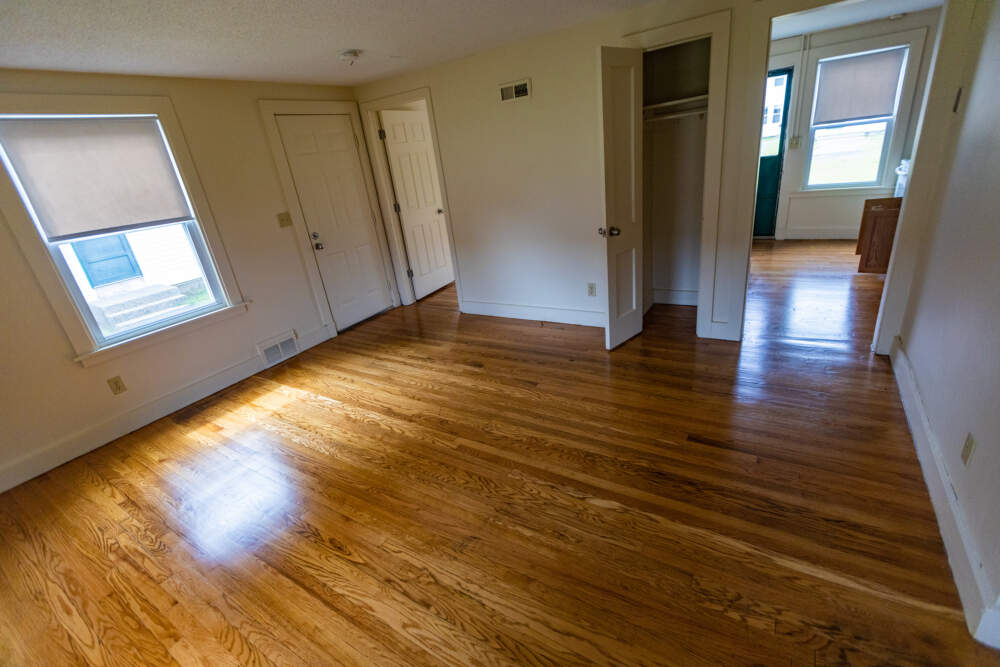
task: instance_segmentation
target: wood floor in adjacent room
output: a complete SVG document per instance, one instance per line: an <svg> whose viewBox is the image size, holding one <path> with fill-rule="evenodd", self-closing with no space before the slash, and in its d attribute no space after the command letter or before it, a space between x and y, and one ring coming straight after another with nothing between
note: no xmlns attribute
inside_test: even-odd
<svg viewBox="0 0 1000 667"><path fill-rule="evenodd" d="M679 665L1000 664L997 655L969 638L888 361L867 351L883 278L857 274L852 243L767 243L755 246L744 344L696 339L694 308L657 306L648 313L645 332L609 355L599 329L457 314L454 289L382 315L259 375L0 495L0 664L480 664L665 663Z"/></svg>

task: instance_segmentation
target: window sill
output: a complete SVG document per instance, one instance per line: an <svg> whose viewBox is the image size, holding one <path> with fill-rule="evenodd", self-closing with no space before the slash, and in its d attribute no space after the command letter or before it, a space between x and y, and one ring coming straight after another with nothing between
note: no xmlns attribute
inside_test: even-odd
<svg viewBox="0 0 1000 667"><path fill-rule="evenodd" d="M860 194L883 194L886 190L890 192L894 190L894 185L864 185L854 186L850 185L848 186L825 186L805 187L791 194L793 196L810 195L814 194L827 196L840 194L847 196L856 196Z"/></svg>
<svg viewBox="0 0 1000 667"><path fill-rule="evenodd" d="M146 347L201 328L205 326L229 319L247 311L249 305L245 302L241 302L222 309L151 332L135 338L82 354L73 359L83 367L91 367L104 363L113 359Z"/></svg>

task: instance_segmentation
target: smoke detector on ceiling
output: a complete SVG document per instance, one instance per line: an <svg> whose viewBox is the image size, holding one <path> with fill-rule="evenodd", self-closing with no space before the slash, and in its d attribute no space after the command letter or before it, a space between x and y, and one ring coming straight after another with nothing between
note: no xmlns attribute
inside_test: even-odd
<svg viewBox="0 0 1000 667"><path fill-rule="evenodd" d="M357 61L362 53L360 49L348 49L343 51L339 55L339 59L351 66Z"/></svg>

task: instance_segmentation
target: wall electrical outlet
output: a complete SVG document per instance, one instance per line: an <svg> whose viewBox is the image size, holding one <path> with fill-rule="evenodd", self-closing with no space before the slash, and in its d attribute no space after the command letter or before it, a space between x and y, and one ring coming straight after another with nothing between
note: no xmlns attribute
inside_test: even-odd
<svg viewBox="0 0 1000 667"><path fill-rule="evenodd" d="M288 227L292 226L292 219L289 212L285 211L277 214L277 218L279 227Z"/></svg>
<svg viewBox="0 0 1000 667"><path fill-rule="evenodd" d="M963 446L961 454L962 464L967 466L973 455L976 447L976 443L972 434L968 433Z"/></svg>
<svg viewBox="0 0 1000 667"><path fill-rule="evenodd" d="M107 383L113 395L118 395L126 391L127 388L120 375L107 379Z"/></svg>
<svg viewBox="0 0 1000 667"><path fill-rule="evenodd" d="M596 283L592 282L587 282L587 292L588 296L593 297L597 296L597 287Z"/></svg>

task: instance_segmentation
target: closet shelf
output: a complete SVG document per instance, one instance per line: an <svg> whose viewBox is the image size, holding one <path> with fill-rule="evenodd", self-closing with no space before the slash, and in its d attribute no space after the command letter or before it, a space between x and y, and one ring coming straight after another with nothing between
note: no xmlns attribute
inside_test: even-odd
<svg viewBox="0 0 1000 667"><path fill-rule="evenodd" d="M707 113L707 106L694 109L687 110L669 114L655 115L644 118L644 122L651 122L676 119L697 115L701 115Z"/></svg>
<svg viewBox="0 0 1000 667"><path fill-rule="evenodd" d="M650 110L664 108L689 103L708 100L708 94L696 96L663 102L654 104L644 105L643 110Z"/></svg>

